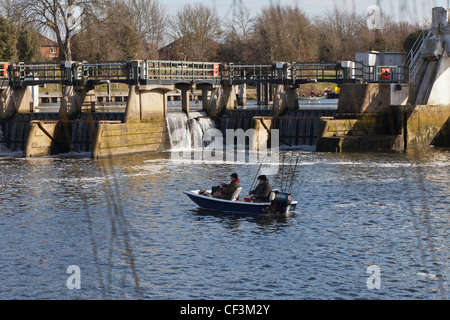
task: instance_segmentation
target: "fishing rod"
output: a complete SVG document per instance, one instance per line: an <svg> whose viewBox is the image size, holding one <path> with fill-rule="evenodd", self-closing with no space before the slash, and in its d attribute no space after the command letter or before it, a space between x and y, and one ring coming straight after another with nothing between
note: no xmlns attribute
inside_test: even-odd
<svg viewBox="0 0 450 320"><path fill-rule="evenodd" d="M284 188L283 189L283 184L281 185L282 189L282 190L287 191L289 182L289 177L286 177L286 180ZM292 158L294 155L294 151L292 151ZM283 180L284 182L284 177ZM284 173L284 170L283 171Z"/></svg>
<svg viewBox="0 0 450 320"><path fill-rule="evenodd" d="M248 193L249 193L249 195L252 190L256 180L258 176L262 166L264 164L264 160L263 160L260 165L252 183L250 189Z"/></svg>
<svg viewBox="0 0 450 320"><path fill-rule="evenodd" d="M291 181L289 189L289 191L287 192L291 193L292 185L293 187L294 178L297 168L299 160L299 157L297 157L296 163L294 169L294 171L291 177Z"/></svg>
<svg viewBox="0 0 450 320"><path fill-rule="evenodd" d="M281 186L281 190L283 190L284 175L285 167L285 154L283 154L282 162L282 166L281 169L282 167L281 178L280 184Z"/></svg>

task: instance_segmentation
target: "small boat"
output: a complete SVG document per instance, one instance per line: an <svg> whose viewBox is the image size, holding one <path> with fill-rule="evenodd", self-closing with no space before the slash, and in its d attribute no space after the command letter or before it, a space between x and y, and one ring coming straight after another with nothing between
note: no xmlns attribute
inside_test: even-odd
<svg viewBox="0 0 450 320"><path fill-rule="evenodd" d="M328 94L327 94L326 98L329 99L339 99L339 94L337 93L330 93Z"/></svg>
<svg viewBox="0 0 450 320"><path fill-rule="evenodd" d="M299 97L298 100L303 101L316 101L323 100L327 99L327 96L322 96L318 97Z"/></svg>
<svg viewBox="0 0 450 320"><path fill-rule="evenodd" d="M233 213L254 215L269 214L286 214L295 211L298 202L291 200L291 195L288 193L276 191L272 192L271 197L271 202L265 203L250 202L248 199L244 200L226 200L214 198L210 195L212 191L208 191L204 194L200 194L200 190L196 190L192 191L183 191L195 204L204 209L212 210L227 213ZM234 194L232 198L238 199ZM237 192L240 193L241 189Z"/></svg>

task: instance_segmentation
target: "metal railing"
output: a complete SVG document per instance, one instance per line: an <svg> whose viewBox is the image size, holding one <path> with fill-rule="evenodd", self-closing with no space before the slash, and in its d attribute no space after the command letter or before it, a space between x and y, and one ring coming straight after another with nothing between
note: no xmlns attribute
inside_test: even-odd
<svg viewBox="0 0 450 320"><path fill-rule="evenodd" d="M212 62L197 62L175 61L166 61L146 60L145 62L144 68L141 68L141 80L179 80L183 81L206 80L220 80L220 64Z"/></svg>
<svg viewBox="0 0 450 320"><path fill-rule="evenodd" d="M20 62L18 63L11 63L8 68L8 73L9 79L13 84L18 85L23 85L28 82L39 83L59 83L65 80L66 76L65 70L61 66L60 64L54 63L43 62L27 63Z"/></svg>
<svg viewBox="0 0 450 320"><path fill-rule="evenodd" d="M276 68L273 63L258 63L254 64L244 63L229 63L227 64L222 64L220 72L221 78L222 81L233 82L244 82L267 81L271 81L277 77L282 80L284 77L284 73L278 74Z"/></svg>
<svg viewBox="0 0 450 320"><path fill-rule="evenodd" d="M291 67L292 76L292 80L296 82L320 81L323 82L335 82L343 80L343 72L341 67L335 62L302 62L300 63L293 63Z"/></svg>
<svg viewBox="0 0 450 320"><path fill-rule="evenodd" d="M3 63L0 75L15 86L49 83L61 83L65 85L94 85L107 82L133 84L148 84L152 83L167 84L175 84L180 82L191 83L205 81L219 83L219 82L231 84L268 82L280 84L288 83L293 84L300 84L310 82L327 82L338 83L346 81L359 80L367 82L404 82L408 79L405 74L406 68L402 66L368 66L361 62L350 62L344 68L340 62L303 62L285 63L281 62L252 64L236 63L221 64L212 62L163 61L151 60L144 60L142 61L69 62L60 63L10 63Z"/></svg>
<svg viewBox="0 0 450 320"><path fill-rule="evenodd" d="M366 65L362 62L356 61L353 68L348 76L348 79L352 79L375 83L405 83L405 67L401 66L370 66Z"/></svg>
<svg viewBox="0 0 450 320"><path fill-rule="evenodd" d="M425 40L431 36L432 32L428 30L423 30L419 35L410 51L407 56L404 64L406 68L407 73L407 80L411 83L415 83L416 81L417 74L420 68L421 62L421 49L423 44Z"/></svg>
<svg viewBox="0 0 450 320"><path fill-rule="evenodd" d="M124 82L128 81L131 77L131 70L129 62L123 61L113 61L103 62L82 62L77 68L78 74L77 72L76 78L80 80L86 81L103 82L101 81L120 82Z"/></svg>

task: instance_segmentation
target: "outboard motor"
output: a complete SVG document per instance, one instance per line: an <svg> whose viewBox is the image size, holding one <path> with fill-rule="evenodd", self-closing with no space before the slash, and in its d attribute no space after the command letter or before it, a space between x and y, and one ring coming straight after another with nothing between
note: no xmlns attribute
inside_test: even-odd
<svg viewBox="0 0 450 320"><path fill-rule="evenodd" d="M277 190L273 191L270 197L271 201L271 207L276 210L276 213L281 214L285 214L288 212L291 202L291 194L286 192L281 192Z"/></svg>

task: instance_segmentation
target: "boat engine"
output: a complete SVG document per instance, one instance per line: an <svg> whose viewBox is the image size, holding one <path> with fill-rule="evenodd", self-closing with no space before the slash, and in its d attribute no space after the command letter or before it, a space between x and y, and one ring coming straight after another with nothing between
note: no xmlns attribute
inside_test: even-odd
<svg viewBox="0 0 450 320"><path fill-rule="evenodd" d="M291 194L286 192L282 192L275 190L277 191L272 192L271 197L271 206L269 206L268 210L275 211L275 213L280 214L285 214L288 212L291 202Z"/></svg>

